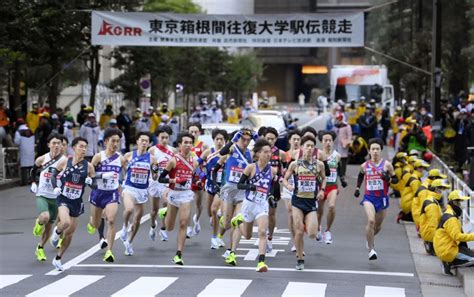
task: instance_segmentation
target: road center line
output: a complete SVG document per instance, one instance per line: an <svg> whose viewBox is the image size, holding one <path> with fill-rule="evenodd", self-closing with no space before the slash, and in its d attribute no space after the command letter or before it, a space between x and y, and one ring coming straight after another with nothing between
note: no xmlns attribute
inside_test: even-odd
<svg viewBox="0 0 474 297"><path fill-rule="evenodd" d="M185 266L169 265L152 265L130 264L79 264L75 267L86 268L108 268L112 269L121 268L137 268L144 269L142 268L154 269L158 268L169 269L203 269L238 270L250 270L254 271L256 269L253 267L238 267L216 266L190 265ZM302 271L297 271L293 268L278 268L270 267L269 270L271 272L284 272L307 273L324 273L347 274L370 275L396 276L403 277L414 277L414 273L394 272L370 271L354 270L339 270L311 269L306 269Z"/></svg>
<svg viewBox="0 0 474 297"><path fill-rule="evenodd" d="M88 250L63 264L64 271L78 264L79 263L90 257L97 252L101 250L98 244L96 244ZM48 275L58 275L63 272L63 271L59 271L55 269L52 270L45 274ZM146 213L141 219L140 224L142 224L148 220L150 219L150 215ZM115 240L116 240L120 237L121 230L120 230L116 232L114 241Z"/></svg>

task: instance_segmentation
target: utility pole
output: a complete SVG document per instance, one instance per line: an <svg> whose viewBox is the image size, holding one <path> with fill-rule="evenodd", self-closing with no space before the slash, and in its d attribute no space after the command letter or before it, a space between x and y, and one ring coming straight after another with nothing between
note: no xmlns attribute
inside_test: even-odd
<svg viewBox="0 0 474 297"><path fill-rule="evenodd" d="M441 0L433 0L432 42L432 57L431 74L432 72L431 81L431 102L432 124L433 142L432 146L435 151L438 151L441 139L440 106L441 92L440 94L442 76L441 69Z"/></svg>

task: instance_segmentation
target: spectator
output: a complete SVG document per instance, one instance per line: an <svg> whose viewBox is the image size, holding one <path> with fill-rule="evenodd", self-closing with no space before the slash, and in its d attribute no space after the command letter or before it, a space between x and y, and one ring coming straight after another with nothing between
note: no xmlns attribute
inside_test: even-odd
<svg viewBox="0 0 474 297"><path fill-rule="evenodd" d="M113 107L111 103L109 103L107 104L105 109L101 115L99 121L99 125L101 130L104 130L107 126L110 121L114 116L112 108Z"/></svg>
<svg viewBox="0 0 474 297"><path fill-rule="evenodd" d="M82 125L79 131L79 136L84 138L88 141L87 150L85 156L85 160L91 161L93 156L99 152L99 147L98 147L100 128L97 123L95 113L90 113L87 118L86 122Z"/></svg>
<svg viewBox="0 0 474 297"><path fill-rule="evenodd" d="M374 138L376 135L377 124L377 120L374 114L374 109L371 105L367 106L364 113L358 120L359 128L360 126L361 135L367 143L369 139Z"/></svg>
<svg viewBox="0 0 474 297"><path fill-rule="evenodd" d="M413 118L409 118L404 122L407 123L407 134L401 139L400 146L400 151L409 152L414 150L420 153L424 153L427 149L427 140L426 136L423 131Z"/></svg>
<svg viewBox="0 0 474 297"><path fill-rule="evenodd" d="M239 122L239 117L241 113L240 112L240 108L236 106L235 99L231 98L230 101L229 107L226 110L226 112L227 122L233 124L238 124Z"/></svg>
<svg viewBox="0 0 474 297"><path fill-rule="evenodd" d="M382 111L381 116L382 137L384 144L385 145L387 144L388 132L390 128L391 124L390 105L388 102Z"/></svg>
<svg viewBox="0 0 474 297"><path fill-rule="evenodd" d="M364 163L366 158L368 154L368 146L366 141L365 141L363 137L356 135L354 140L352 142L349 147L349 158L348 160L349 164L360 164Z"/></svg>
<svg viewBox="0 0 474 297"><path fill-rule="evenodd" d="M467 160L468 154L467 148L469 143L469 138L470 126L471 124L469 120L467 110L462 108L459 114L455 121L454 126L454 130L456 131L456 135L454 141L454 158L457 164L457 170L462 173L462 168L464 164Z"/></svg>
<svg viewBox="0 0 474 297"><path fill-rule="evenodd" d="M202 116L201 112L202 110L200 105L197 105L193 113L191 115L188 120L189 123L197 123L202 121Z"/></svg>
<svg viewBox="0 0 474 297"><path fill-rule="evenodd" d="M255 108L252 106L250 101L246 101L244 109L242 111L242 119L247 119L250 114L256 112Z"/></svg>
<svg viewBox="0 0 474 297"><path fill-rule="evenodd" d="M89 106L87 106L84 104L81 105L81 109L79 112L77 116L77 123L81 126L83 125L87 118L88 113L92 112L92 108Z"/></svg>
<svg viewBox="0 0 474 297"><path fill-rule="evenodd" d="M142 132L149 132L150 128L150 118L148 113L144 112L143 113L136 121L135 128L136 126L136 131L137 133Z"/></svg>
<svg viewBox="0 0 474 297"><path fill-rule="evenodd" d="M334 129L336 133L337 137L335 143L337 152L341 155L341 177L345 177L347 162L348 164L349 148L352 138L352 131L351 126L344 122L342 113L336 116L336 120Z"/></svg>
<svg viewBox="0 0 474 297"><path fill-rule="evenodd" d="M36 101L32 103L32 109L27 113L26 122L26 123L33 133L35 133L39 125L39 116L38 101L37 103Z"/></svg>
<svg viewBox="0 0 474 297"><path fill-rule="evenodd" d="M5 140L5 145L8 146L12 146L13 144L9 135L10 129L10 122L12 118L12 115L10 111L5 105L5 100L2 98L0 98L0 145L2 145Z"/></svg>
<svg viewBox="0 0 474 297"><path fill-rule="evenodd" d="M34 152L35 148L35 139L34 134L31 129L27 126L22 118L18 118L17 123L19 126L15 134L14 140L15 144L19 146L20 168L21 185L25 185L28 184L28 174L30 170L33 166L35 161L35 156Z"/></svg>
<svg viewBox="0 0 474 297"><path fill-rule="evenodd" d="M74 128L76 126L76 122L75 124L74 119L69 106L66 106L64 109L64 116L66 121L66 118L69 118L68 122L69 120L73 125Z"/></svg>
<svg viewBox="0 0 474 297"><path fill-rule="evenodd" d="M57 114L53 114L51 117L52 133L63 134L64 134L64 129L63 125L60 121L59 117Z"/></svg>
<svg viewBox="0 0 474 297"><path fill-rule="evenodd" d="M161 117L157 114L159 113L155 112L153 106L150 106L148 109L149 115L150 113L150 124L149 131L153 137L153 143L156 144L156 137L154 134L155 131L160 124L161 120Z"/></svg>
<svg viewBox="0 0 474 297"><path fill-rule="evenodd" d="M213 123L222 123L223 121L223 117L222 110L217 106L217 102L215 101L214 100L211 104L211 109L210 122Z"/></svg>
<svg viewBox="0 0 474 297"><path fill-rule="evenodd" d="M64 125L63 123L64 135L68 140L68 144L67 155L73 155L73 150L71 145L74 138L73 127L74 129L74 120L72 115L71 114L67 114L69 115L66 115Z"/></svg>
<svg viewBox="0 0 474 297"><path fill-rule="evenodd" d="M47 112L45 112L40 114L40 123L35 133L35 138L37 145L37 156L41 156L49 152L48 144L48 140L47 142L49 136L52 132L52 126L50 120L50 114Z"/></svg>
<svg viewBox="0 0 474 297"><path fill-rule="evenodd" d="M121 106L119 115L117 117L117 124L119 129L124 133L126 145L125 146L125 150L127 153L130 149L131 138L131 134L130 127L131 129L132 120L126 111L126 110L125 106Z"/></svg>

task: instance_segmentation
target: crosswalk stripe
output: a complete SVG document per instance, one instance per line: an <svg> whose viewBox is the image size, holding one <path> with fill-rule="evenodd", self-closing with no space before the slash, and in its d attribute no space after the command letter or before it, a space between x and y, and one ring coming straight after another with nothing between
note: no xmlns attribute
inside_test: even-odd
<svg viewBox="0 0 474 297"><path fill-rule="evenodd" d="M127 296L139 296L143 297L154 296L166 289L169 286L179 278L175 277L140 277L135 281L131 283L127 286L113 294L112 297Z"/></svg>
<svg viewBox="0 0 474 297"><path fill-rule="evenodd" d="M27 295L27 297L46 296L53 296L57 297L62 296L68 296L86 287L104 277L103 275L69 275L42 288Z"/></svg>
<svg viewBox="0 0 474 297"><path fill-rule="evenodd" d="M403 288L391 287L371 286L365 286L365 293L364 297L405 297L405 289Z"/></svg>
<svg viewBox="0 0 474 297"><path fill-rule="evenodd" d="M19 282L26 278L30 277L32 275L0 275L0 289L11 285Z"/></svg>
<svg viewBox="0 0 474 297"><path fill-rule="evenodd" d="M229 297L237 297L241 296L246 289L250 284L252 280L242 279L215 279L207 285L205 289L198 294L198 297L224 296Z"/></svg>
<svg viewBox="0 0 474 297"><path fill-rule="evenodd" d="M320 297L324 297L327 285L328 284L319 283L297 282L289 282L285 290L282 295L282 297L288 297L307 296Z"/></svg>

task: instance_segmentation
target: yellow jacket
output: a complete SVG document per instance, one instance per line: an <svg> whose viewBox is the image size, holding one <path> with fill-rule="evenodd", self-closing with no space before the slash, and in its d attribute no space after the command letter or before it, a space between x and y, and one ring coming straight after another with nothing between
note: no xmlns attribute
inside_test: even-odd
<svg viewBox="0 0 474 297"><path fill-rule="evenodd" d="M226 109L227 121L229 123L234 124L238 124L239 122L239 118L240 112L241 112L239 107L235 107L237 108L230 108Z"/></svg>
<svg viewBox="0 0 474 297"><path fill-rule="evenodd" d="M436 231L433 239L433 243L436 256L442 261L447 262L452 262L455 258L459 251L459 243L462 242L474 241L474 233L465 234L462 230L461 221L454 215L454 211L450 205L448 205L446 210L440 220L439 228Z"/></svg>
<svg viewBox="0 0 474 297"><path fill-rule="evenodd" d="M392 130L394 134L398 133L399 131L398 121L399 117L397 114L395 114L391 117L390 121Z"/></svg>
<svg viewBox="0 0 474 297"><path fill-rule="evenodd" d="M26 117L26 123L34 134L39 125L39 114L36 112L29 111Z"/></svg>
<svg viewBox="0 0 474 297"><path fill-rule="evenodd" d="M440 206L439 206L437 198L431 195L423 202L421 209L420 220L419 218L420 225L419 232L424 241L433 242L434 235L438 226L442 215L442 211Z"/></svg>
<svg viewBox="0 0 474 297"><path fill-rule="evenodd" d="M358 113L356 108L348 108L347 111L348 119L348 123L349 125L353 125L357 124L357 121L359 117Z"/></svg>
<svg viewBox="0 0 474 297"><path fill-rule="evenodd" d="M161 118L155 113L153 113L150 117L150 123L149 132L154 134L161 121Z"/></svg>
<svg viewBox="0 0 474 297"><path fill-rule="evenodd" d="M416 170L410 179L407 186L409 186L413 195L413 198L411 206L411 211L413 219L414 222L417 227L419 226L419 219L422 203L420 198L415 194L419 191L418 190L422 184L420 178L420 173Z"/></svg>
<svg viewBox="0 0 474 297"><path fill-rule="evenodd" d="M366 107L365 105L361 106L361 105L357 107L357 118L358 118L365 113Z"/></svg>
<svg viewBox="0 0 474 297"><path fill-rule="evenodd" d="M400 194L401 194L400 204L402 211L406 214L410 213L414 194L411 187L408 181L412 182L411 181L413 174L407 171L403 173L402 174L402 178L401 185L399 185L402 189Z"/></svg>
<svg viewBox="0 0 474 297"><path fill-rule="evenodd" d="M102 113L99 120L99 125L101 130L103 130L107 128L110 121L113 117L114 116L106 113Z"/></svg>

